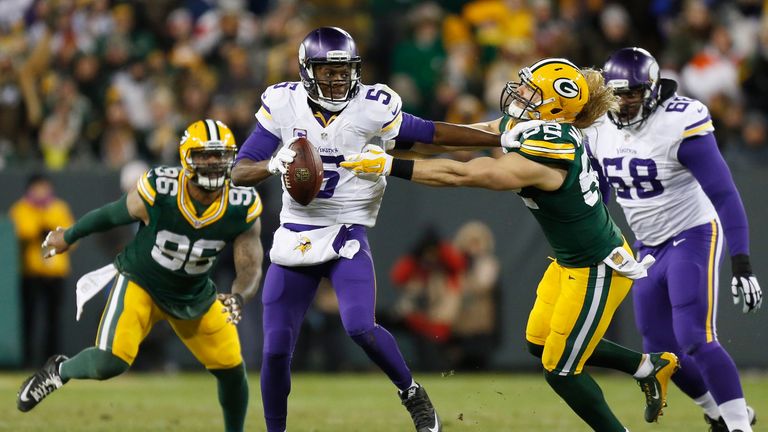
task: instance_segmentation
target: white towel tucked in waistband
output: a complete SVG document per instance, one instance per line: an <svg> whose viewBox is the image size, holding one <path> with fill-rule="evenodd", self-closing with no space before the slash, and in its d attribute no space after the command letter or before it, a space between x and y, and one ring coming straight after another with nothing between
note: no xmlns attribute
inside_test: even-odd
<svg viewBox="0 0 768 432"><path fill-rule="evenodd" d="M651 255L646 255L639 263L624 247L617 247L602 261L617 272L624 276L634 280L642 278L647 276L647 269L655 262L655 258Z"/></svg>
<svg viewBox="0 0 768 432"><path fill-rule="evenodd" d="M340 224L312 230L298 232L292 231L282 226L275 231L272 248L270 252L270 258L273 263L288 266L307 266L321 264L342 257L351 259L360 249L360 242L354 239L348 240L347 237L350 226Z"/></svg>
<svg viewBox="0 0 768 432"><path fill-rule="evenodd" d="M76 303L77 309L76 316L76 320L79 321L83 310L84 304L88 301L104 288L117 274L117 270L112 263L84 275L76 282Z"/></svg>

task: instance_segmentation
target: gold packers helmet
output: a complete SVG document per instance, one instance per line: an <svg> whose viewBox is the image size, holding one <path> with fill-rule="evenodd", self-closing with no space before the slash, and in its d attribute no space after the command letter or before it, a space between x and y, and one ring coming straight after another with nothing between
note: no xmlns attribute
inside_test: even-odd
<svg viewBox="0 0 768 432"><path fill-rule="evenodd" d="M573 122L589 99L589 91L587 82L580 69L568 60L561 58L547 58L539 61L534 64L519 71L520 82L508 82L501 95L500 106L502 112L520 120L538 119L548 121Z"/></svg>
<svg viewBox="0 0 768 432"><path fill-rule="evenodd" d="M223 187L230 174L237 150L233 134L225 124L216 120L207 119L194 122L186 129L179 145L179 151L181 163L186 172L191 176L191 181L202 188L209 190L215 190Z"/></svg>

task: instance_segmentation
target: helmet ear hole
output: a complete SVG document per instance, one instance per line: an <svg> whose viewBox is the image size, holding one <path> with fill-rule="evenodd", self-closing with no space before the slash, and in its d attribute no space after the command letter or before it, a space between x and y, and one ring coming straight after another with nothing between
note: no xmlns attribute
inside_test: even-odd
<svg viewBox="0 0 768 432"><path fill-rule="evenodd" d="M560 108L553 108L551 111L552 114L557 114L561 112L563 110Z"/></svg>

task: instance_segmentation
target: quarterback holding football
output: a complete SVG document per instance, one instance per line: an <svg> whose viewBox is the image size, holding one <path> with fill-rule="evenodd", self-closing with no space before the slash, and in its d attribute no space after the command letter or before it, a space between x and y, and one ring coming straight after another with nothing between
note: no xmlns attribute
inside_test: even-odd
<svg viewBox="0 0 768 432"><path fill-rule="evenodd" d="M289 146L303 137L316 148L322 161L324 178L318 193L309 203L297 202L283 183L281 225L275 233L262 297L264 338L261 388L267 432L285 432L287 420L287 400L290 389L290 361L304 316L314 297L321 277L329 279L337 295L342 323L347 333L392 381L418 432L436 432L441 430L441 423L424 388L415 382L393 336L375 322L375 272L366 230L374 226L387 183L385 178L363 179L340 167L346 156L362 152L370 143L397 140L443 144L476 142L486 146L499 146L499 135L462 126L426 121L403 112L400 96L384 84L367 85L361 82L362 61L353 38L343 29L323 26L310 32L298 47L300 81L278 83L267 88L262 95L255 128L240 150L232 176L235 184L252 186L272 175L283 177L297 155Z"/></svg>

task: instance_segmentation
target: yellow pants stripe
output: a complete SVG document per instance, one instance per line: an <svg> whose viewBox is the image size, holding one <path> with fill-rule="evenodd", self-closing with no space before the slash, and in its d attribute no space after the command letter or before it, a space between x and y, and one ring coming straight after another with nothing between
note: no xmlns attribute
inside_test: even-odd
<svg viewBox="0 0 768 432"><path fill-rule="evenodd" d="M710 221L712 232L710 243L709 259L707 269L707 279L708 283L707 288L708 301L707 304L707 319L705 327L706 337L707 344L717 340L716 328L717 298L717 293L719 289L719 267L721 258L723 237L720 233L720 226L717 219Z"/></svg>

